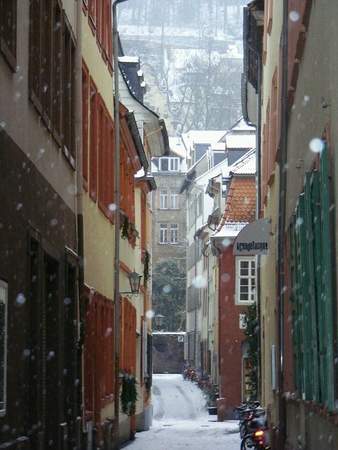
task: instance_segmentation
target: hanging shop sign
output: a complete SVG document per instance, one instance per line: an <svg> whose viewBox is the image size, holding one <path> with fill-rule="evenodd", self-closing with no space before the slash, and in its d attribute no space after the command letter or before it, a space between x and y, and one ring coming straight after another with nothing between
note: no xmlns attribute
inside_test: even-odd
<svg viewBox="0 0 338 450"><path fill-rule="evenodd" d="M249 256L264 255L268 254L269 250L271 231L271 223L269 219L259 219L259 220L252 222L247 225L240 231L235 240L233 248L233 254L237 256Z"/></svg>

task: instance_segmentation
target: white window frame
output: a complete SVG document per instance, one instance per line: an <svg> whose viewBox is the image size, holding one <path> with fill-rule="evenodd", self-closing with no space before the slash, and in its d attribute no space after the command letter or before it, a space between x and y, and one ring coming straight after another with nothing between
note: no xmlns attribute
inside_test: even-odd
<svg viewBox="0 0 338 450"><path fill-rule="evenodd" d="M178 233L179 229L178 224L171 224L170 227L170 243L173 244L178 244ZM175 239L173 239L173 236L175 236Z"/></svg>
<svg viewBox="0 0 338 450"><path fill-rule="evenodd" d="M160 209L168 209L168 198L169 200L168 190L166 189L160 189Z"/></svg>
<svg viewBox="0 0 338 450"><path fill-rule="evenodd" d="M179 194L176 192L171 192L170 195L170 208L176 210L180 209L179 208Z"/></svg>
<svg viewBox="0 0 338 450"><path fill-rule="evenodd" d="M167 244L168 242L168 225L163 223L160 224L160 228L159 243L162 244Z"/></svg>
<svg viewBox="0 0 338 450"><path fill-rule="evenodd" d="M250 305L256 303L256 298L257 292L256 294L257 278L257 264L256 257L254 256L252 257L236 257L236 282L235 303L238 305ZM248 279L248 300L240 300L240 293L241 280L246 278ZM242 262L248 262L248 276L241 275L240 271ZM254 262L255 272L254 278L251 274L252 264ZM253 290L252 281L253 277L254 279L254 299L251 299L252 291Z"/></svg>
<svg viewBox="0 0 338 450"><path fill-rule="evenodd" d="M159 160L159 171L170 172L178 172L179 170L179 158L177 157L160 157ZM166 161L168 166L168 169L164 169L162 168L162 164L165 160Z"/></svg>
<svg viewBox="0 0 338 450"><path fill-rule="evenodd" d="M2 391L3 401L0 405L0 418L6 414L7 388L7 345L8 323L7 317L8 311L8 283L3 280L0 280L0 303L4 303L4 350L3 348L4 354L3 353L4 360L4 364L3 371L4 369L3 378L3 386L0 386L0 388Z"/></svg>
<svg viewBox="0 0 338 450"><path fill-rule="evenodd" d="M170 159L169 157L169 171L178 172L179 170L179 158L175 157L171 157Z"/></svg>

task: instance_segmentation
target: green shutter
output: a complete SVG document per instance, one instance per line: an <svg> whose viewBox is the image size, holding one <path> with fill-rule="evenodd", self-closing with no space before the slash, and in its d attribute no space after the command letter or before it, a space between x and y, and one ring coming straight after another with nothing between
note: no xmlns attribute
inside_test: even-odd
<svg viewBox="0 0 338 450"><path fill-rule="evenodd" d="M314 266L315 272L314 276L315 280L315 294L316 302L317 322L318 344L319 381L320 383L319 398L318 400L321 404L326 397L327 386L325 364L324 358L326 353L325 344L326 335L325 324L325 318L322 299L321 296L323 291L322 284L322 261L321 238L321 216L320 193L320 178L319 174L316 170L312 175L311 191L312 203L312 223L314 239Z"/></svg>
<svg viewBox="0 0 338 450"><path fill-rule="evenodd" d="M304 364L304 371L303 375L305 399L307 400L311 400L312 385L311 368L312 361L311 336L311 327L310 322L311 318L310 311L310 304L308 296L308 287L310 282L308 268L308 260L307 241L305 223L305 196L304 193L300 195L299 200L298 220L299 226L300 256L300 268L301 272L300 277L301 290L299 296L301 305L302 327L302 348Z"/></svg>
<svg viewBox="0 0 338 450"><path fill-rule="evenodd" d="M309 389L311 390L310 399L317 402L319 401L319 375L318 352L317 323L317 313L315 291L315 272L314 249L313 223L312 214L311 183L311 173L307 173L306 178L304 192L304 203L305 211L304 222L306 245L306 265L307 279L305 300L308 308L308 327L309 349L310 366L309 367L309 376L310 384Z"/></svg>
<svg viewBox="0 0 338 450"><path fill-rule="evenodd" d="M293 306L292 311L292 319L293 327L292 331L294 364L294 378L296 389L300 392L302 392L301 370L300 351L300 339L299 302L299 297L298 299L299 292L298 285L299 281L298 266L297 241L296 234L296 218L294 215L290 229L290 238L291 270L292 299Z"/></svg>
<svg viewBox="0 0 338 450"><path fill-rule="evenodd" d="M334 315L333 304L332 269L331 240L330 211L330 193L329 178L328 155L328 148L325 146L320 158L321 204L321 213L322 269L322 298L324 313L324 320L326 332L325 352L325 366L327 377L327 394L325 403L330 410L334 410L334 363L333 340L333 319Z"/></svg>

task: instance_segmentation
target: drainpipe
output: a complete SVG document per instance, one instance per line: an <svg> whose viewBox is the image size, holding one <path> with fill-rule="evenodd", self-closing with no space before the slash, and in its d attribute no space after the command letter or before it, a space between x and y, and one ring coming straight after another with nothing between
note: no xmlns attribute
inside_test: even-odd
<svg viewBox="0 0 338 450"><path fill-rule="evenodd" d="M261 55L257 52L258 71L257 78L257 87L258 91L257 104L257 119L256 142L256 216L256 220L259 220L260 216L261 200L261 164L260 166L261 158L261 103L262 95L261 91L262 71L262 66ZM261 383L262 364L261 357L262 353L261 348L262 341L261 314L261 270L260 266L261 260L261 256L258 254L256 263L257 265L257 306L258 332L258 368L257 381L258 379L257 390L257 397L261 399L262 388Z"/></svg>
<svg viewBox="0 0 338 450"><path fill-rule="evenodd" d="M82 421L83 430L85 425L84 421L85 417L84 412L84 380L82 366L83 368L83 342L81 330L81 310L82 294L84 283L84 242L83 209L82 199L83 193L82 162L82 73L82 4L81 0L77 0L76 20L77 40L75 52L75 70L76 74L75 78L76 82L75 95L75 132L76 140L75 144L76 148L76 202L77 252L79 260L78 277L78 295L76 307L77 327L77 354L75 374L75 379L81 380L81 397L82 411L80 410L77 400L79 396L79 387L75 386L75 398L74 402L77 424L80 429L81 417L82 414ZM80 430L76 429L79 433L76 437L76 443L79 449L81 446L80 441Z"/></svg>
<svg viewBox="0 0 338 450"><path fill-rule="evenodd" d="M127 0L113 0L112 4L113 18L113 53L114 87L114 150L115 182L114 191L115 213L115 235L114 240L115 244L114 255L114 328L115 332L114 347L114 355L113 353L115 372L114 403L114 413L113 448L119 450L119 430L120 394L120 381L119 377L120 369L120 290L119 282L120 266L120 127L119 104L119 73L118 56L119 48L117 22L117 5Z"/></svg>
<svg viewBox="0 0 338 450"><path fill-rule="evenodd" d="M284 330L284 317L285 313L284 306L285 296L284 289L285 279L284 266L285 262L284 245L285 216L286 206L286 194L287 172L285 168L287 160L287 143L288 121L288 0L284 0L283 5L283 20L282 41L283 45L282 62L283 75L282 80L282 86L281 129L280 152L280 159L279 163L280 169L279 200L278 244L278 310L279 316L278 331L279 353L278 377L279 385L279 433L278 446L279 450L283 450L286 438L286 405L284 395L284 361L285 353Z"/></svg>
<svg viewBox="0 0 338 450"><path fill-rule="evenodd" d="M247 44L251 51L256 55L258 68L257 73L257 103L256 107L257 113L257 124L252 123L250 120L246 120L247 124L256 128L256 210L255 215L257 221L260 217L261 199L261 126L262 121L261 116L261 106L262 94L261 90L262 76L262 61L260 53L254 48L248 44ZM259 333L258 338L258 372L257 376L258 382L258 389L257 396L260 400L262 393L261 378L261 368L262 364L261 357L261 303L261 273L260 268L261 256L257 255L257 278L256 282L257 286L257 316Z"/></svg>

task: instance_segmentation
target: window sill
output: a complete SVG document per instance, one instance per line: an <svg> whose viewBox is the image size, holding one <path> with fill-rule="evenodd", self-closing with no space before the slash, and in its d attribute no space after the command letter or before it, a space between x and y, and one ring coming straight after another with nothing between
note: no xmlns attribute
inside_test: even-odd
<svg viewBox="0 0 338 450"><path fill-rule="evenodd" d="M248 306L252 305L256 303L256 300L250 301L240 301L236 300L235 303L236 306Z"/></svg>

